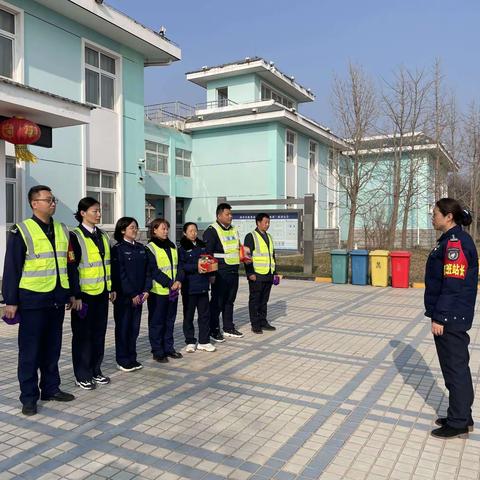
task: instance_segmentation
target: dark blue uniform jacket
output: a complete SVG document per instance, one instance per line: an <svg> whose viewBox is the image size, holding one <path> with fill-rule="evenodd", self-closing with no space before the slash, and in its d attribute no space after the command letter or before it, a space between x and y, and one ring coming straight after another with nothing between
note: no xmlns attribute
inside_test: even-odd
<svg viewBox="0 0 480 480"><path fill-rule="evenodd" d="M437 323L442 324L451 330L467 331L471 328L474 312L478 282L478 257L475 245L469 234L463 231L462 226L455 226L441 236L438 241L436 246L429 255L426 266L425 279L425 315Z"/></svg>
<svg viewBox="0 0 480 480"><path fill-rule="evenodd" d="M152 282L148 266L146 249L142 243L135 242L133 244L126 241L121 241L112 247L111 251L112 265L112 290L118 293L117 295L131 299L144 292L148 292L151 288Z"/></svg>
<svg viewBox="0 0 480 480"><path fill-rule="evenodd" d="M17 305L22 309L34 309L47 308L68 303L70 294L69 290L61 288L58 273L58 264L56 265L57 269L57 280L56 287L51 292L43 293L35 292L19 288L21 278L27 250L25 243L17 227L15 226L10 229L5 258L2 291L3 300L6 305ZM55 251L55 239L53 223L46 224L36 217L31 217L38 223L50 241Z"/></svg>
<svg viewBox="0 0 480 480"><path fill-rule="evenodd" d="M184 235L180 241L179 254L179 264L184 273L184 280L182 286L182 293L187 294L199 294L208 292L209 288L209 277L211 274L206 273L200 274L198 271L198 261L200 256L207 253L206 248L206 244L198 238L195 245L187 238Z"/></svg>

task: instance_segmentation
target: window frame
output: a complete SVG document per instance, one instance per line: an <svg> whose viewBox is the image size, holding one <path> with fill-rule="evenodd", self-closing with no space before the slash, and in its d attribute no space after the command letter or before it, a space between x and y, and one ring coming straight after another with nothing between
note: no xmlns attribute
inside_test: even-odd
<svg viewBox="0 0 480 480"><path fill-rule="evenodd" d="M6 216L5 219L7 231L15 224L20 221L21 213L21 201L20 192L22 185L21 178L21 170L17 166L16 158L9 155L5 155L5 207L7 206L7 184L13 185L13 191L14 189L13 198L13 213L14 217L13 222L8 222ZM7 177L7 162L12 163L15 170L15 177ZM5 215L7 214L7 208L5 208Z"/></svg>
<svg viewBox="0 0 480 480"><path fill-rule="evenodd" d="M175 174L176 176L180 176L186 178L191 178L192 156L192 151L180 148L175 148ZM189 174L185 176L185 164L188 163L189 165ZM177 167L179 160L182 164L182 171L183 172L179 173L179 169ZM185 151L186 152L190 154L190 158L186 159L184 155ZM178 153L180 151L182 152L182 156L179 156Z"/></svg>
<svg viewBox="0 0 480 480"><path fill-rule="evenodd" d="M118 110L118 102L121 91L121 86L120 82L121 76L121 57L117 53L102 47L84 39L83 43L82 58L83 70L82 68L83 78L83 97L85 102L94 105L99 108L115 112ZM98 75L98 103L87 100L87 83L86 79L88 70L95 73ZM102 105L102 76L113 80L113 100L112 108ZM114 62L115 74L101 68L101 54L113 60ZM98 55L98 67L87 63L86 54L86 50L87 48L97 53Z"/></svg>
<svg viewBox="0 0 480 480"><path fill-rule="evenodd" d="M12 75L11 77L0 75L0 78L5 78L20 83L24 83L24 44L23 40L24 32L24 10L0 0L0 9L14 16L14 22L15 34L2 30L1 31L0 35L11 40L12 40Z"/></svg>
<svg viewBox="0 0 480 480"><path fill-rule="evenodd" d="M86 194L88 197L90 192L99 193L99 202L103 212L103 193L109 193L113 194L112 209L112 223L102 223L102 225L113 226L115 222L117 206L116 204L117 200L117 193L118 173L109 171L88 168L86 171ZM88 185L88 173L99 173L99 186L94 186ZM113 188L107 187L103 187L103 175L113 176L114 180L114 184Z"/></svg>
<svg viewBox="0 0 480 480"><path fill-rule="evenodd" d="M169 171L169 165L170 145L165 143L157 142L151 140L145 139L144 145L145 147L145 171L151 172L163 175L168 175ZM147 154L156 155L156 161L157 169L155 170L148 168ZM160 171L158 168L159 163L162 159L166 168L165 171ZM156 151L150 150L147 147L147 142L155 144L156 148ZM159 145L167 148L166 154L159 151Z"/></svg>
<svg viewBox="0 0 480 480"><path fill-rule="evenodd" d="M261 86L261 101L267 101L272 99L276 102L282 105L287 108L291 109L293 108L297 108L297 105L295 101L287 95L272 87L268 84L262 81ZM269 90L270 94L264 96L264 90ZM280 98L278 100L274 98L274 95Z"/></svg>
<svg viewBox="0 0 480 480"><path fill-rule="evenodd" d="M285 163L294 165L296 164L297 148L297 136L296 132L292 131L293 130L286 129L285 134ZM292 160L289 160L288 148L290 144L291 145L293 146L292 156ZM288 138L289 134L293 134L293 143L289 142Z"/></svg>

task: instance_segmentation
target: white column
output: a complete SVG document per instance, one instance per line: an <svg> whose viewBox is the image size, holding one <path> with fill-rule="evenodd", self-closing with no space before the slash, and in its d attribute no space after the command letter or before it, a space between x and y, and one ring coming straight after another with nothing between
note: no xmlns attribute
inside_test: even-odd
<svg viewBox="0 0 480 480"><path fill-rule="evenodd" d="M171 196L165 199L165 218L169 221L170 225L169 237L172 242L176 243L176 198Z"/></svg>
<svg viewBox="0 0 480 480"><path fill-rule="evenodd" d="M6 250L6 208L0 208L0 278L3 274L4 259ZM5 178L6 167L5 148L5 142L2 140L0 140L0 204L3 204L5 206L6 197Z"/></svg>

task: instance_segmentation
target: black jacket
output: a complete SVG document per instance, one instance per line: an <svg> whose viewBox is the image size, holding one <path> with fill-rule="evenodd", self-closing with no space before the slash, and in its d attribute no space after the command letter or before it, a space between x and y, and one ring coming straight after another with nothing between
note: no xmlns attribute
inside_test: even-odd
<svg viewBox="0 0 480 480"><path fill-rule="evenodd" d="M257 278L257 281L273 282L273 276L276 275L276 269L273 273L265 274L259 274L255 272L254 268L253 263L245 263L245 269L247 277L253 274L255 274ZM255 249L255 244L254 239L252 233L248 233L245 238L244 243L245 246L250 248L252 255ZM269 239L267 235L263 234L256 227L255 231L261 235L268 246L269 244ZM273 251L273 257L275 261L275 251Z"/></svg>
<svg viewBox="0 0 480 480"><path fill-rule="evenodd" d="M5 257L3 278L2 285L2 292L3 300L6 305L17 305L22 309L32 309L45 308L68 303L70 294L69 290L62 288L59 280L57 263L57 282L54 290L46 293L41 293L19 288L21 278L27 250L24 240L16 224L10 229ZM50 241L55 252L55 235L52 223L46 224L35 216L31 217L37 222Z"/></svg>
<svg viewBox="0 0 480 480"><path fill-rule="evenodd" d="M206 244L198 238L195 245L187 238L183 236L180 241L179 254L179 261L180 267L183 271L184 275L184 280L182 284L182 293L187 295L192 294L199 294L208 292L209 288L209 277L211 274L206 273L200 274L198 271L198 262L199 258L202 254L206 254Z"/></svg>
<svg viewBox="0 0 480 480"><path fill-rule="evenodd" d="M68 260L68 273L71 291L73 296L78 299L82 299L87 302L92 295L81 293L78 267L80 263L82 252L76 234L70 231L70 244ZM97 227L95 227L95 233L89 232L84 226L80 224L79 227L82 231L85 237L92 239L98 249L103 262L104 262L105 252L104 244L102 240L102 231ZM108 293L106 282L105 283L104 291L100 295ZM105 273L105 265L104 267L104 275ZM96 297L99 295L95 295L92 297Z"/></svg>
<svg viewBox="0 0 480 480"><path fill-rule="evenodd" d="M162 287L166 288L170 288L176 280L182 282L183 278L183 272L177 265L177 275L173 280L168 277L165 273L158 269L156 259L154 254L148 249L146 248L149 273L151 279L159 283ZM176 248L175 244L167 238L166 240L155 239L151 240L152 243L165 250L171 265L173 264L171 252L170 248Z"/></svg>
<svg viewBox="0 0 480 480"><path fill-rule="evenodd" d="M464 232L461 226L455 226L439 238L437 245L430 254L426 263L424 300L425 304L425 315L437 323L442 324L452 330L466 331L471 328L474 312L478 283L478 256L474 242L468 233Z"/></svg>
<svg viewBox="0 0 480 480"><path fill-rule="evenodd" d="M213 257L215 253L225 253L217 232L214 227L210 225L205 231L203 235L203 240L206 244L206 249L207 253L212 255ZM218 259L219 263L218 267L220 271L238 273L239 265L230 265L226 264L224 259ZM232 229L232 226L225 228L221 223L217 222L223 230L227 231Z"/></svg>
<svg viewBox="0 0 480 480"><path fill-rule="evenodd" d="M152 283L148 267L147 256L145 246L141 243L136 242L132 244L126 241L121 241L112 247L111 253L112 261L112 290L117 292L117 296L125 297L130 300L136 296L151 289Z"/></svg>

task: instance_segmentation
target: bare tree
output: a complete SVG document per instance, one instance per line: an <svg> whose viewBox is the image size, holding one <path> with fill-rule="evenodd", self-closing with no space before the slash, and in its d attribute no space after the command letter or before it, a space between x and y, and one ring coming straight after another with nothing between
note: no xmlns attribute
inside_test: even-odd
<svg viewBox="0 0 480 480"><path fill-rule="evenodd" d="M391 208L388 233L388 245L389 249L394 249L400 206L400 201L404 188L402 185L402 158L405 147L406 136L410 131L410 120L412 112L412 105L410 101L408 87L408 74L405 68L401 65L395 73L393 82L390 83L385 81L386 90L382 92L382 103L387 122L387 130L392 136L393 158L391 176L392 174L391 193Z"/></svg>
<svg viewBox="0 0 480 480"><path fill-rule="evenodd" d="M362 202L360 194L369 181L375 168L376 161L364 161L364 138L373 133L378 116L377 101L374 84L365 74L361 67L349 63L348 76L346 80L335 77L332 92L332 105L342 136L347 139L351 147L347 158L340 159L337 163L334 170L340 188L345 194L348 199L347 209L349 214L349 222L347 244L348 249L353 249L356 218Z"/></svg>
<svg viewBox="0 0 480 480"><path fill-rule="evenodd" d="M480 205L480 114L480 108L472 101L464 120L464 129L463 148L465 157L466 171L470 180L469 189L469 203L474 215L474 220L469 231L476 242L478 235L478 209Z"/></svg>

